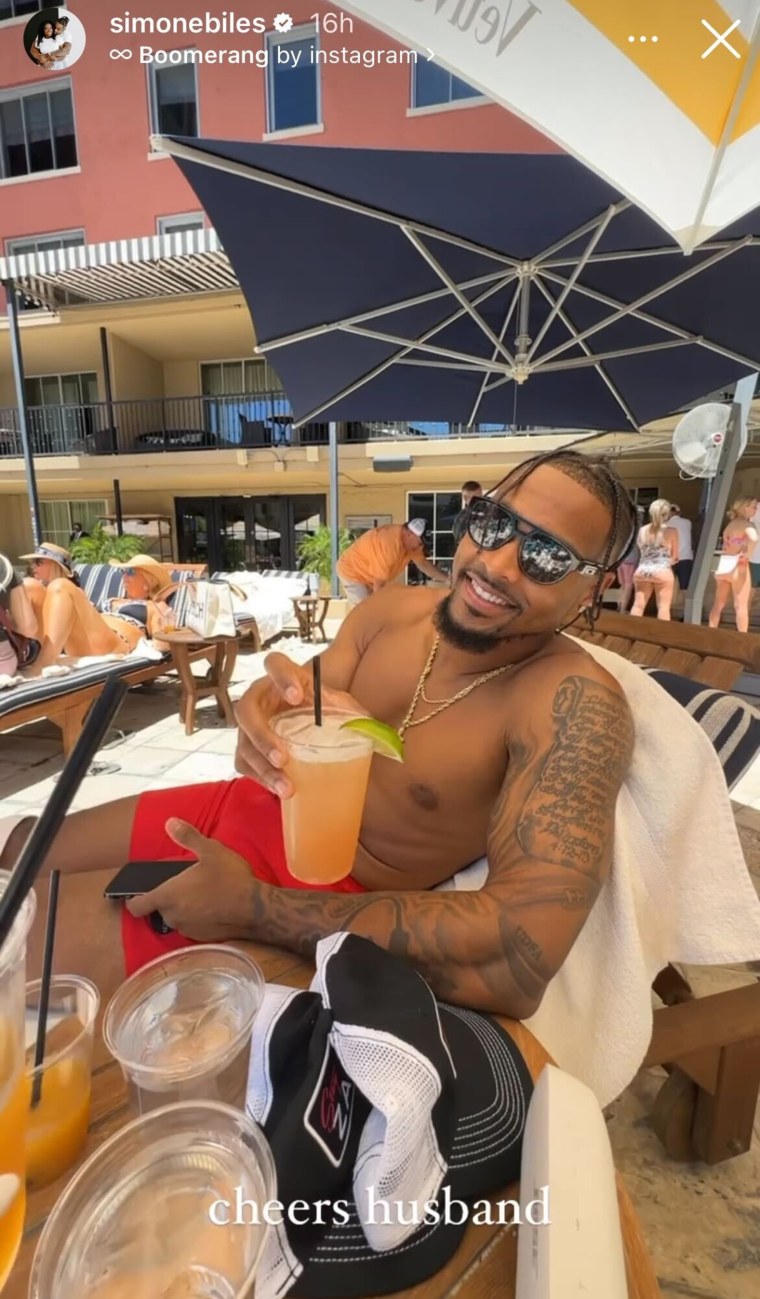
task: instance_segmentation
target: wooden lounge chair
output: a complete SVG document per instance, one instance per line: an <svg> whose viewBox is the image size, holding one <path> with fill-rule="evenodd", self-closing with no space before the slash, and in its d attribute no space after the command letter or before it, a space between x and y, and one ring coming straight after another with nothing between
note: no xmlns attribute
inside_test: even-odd
<svg viewBox="0 0 760 1299"><path fill-rule="evenodd" d="M747 971L756 981L748 985L698 998L681 971L670 965L655 980L654 991L665 1005L654 1012L654 1032L643 1067L663 1065L669 1075L657 1098L652 1117L655 1129L671 1157L684 1160L698 1159L713 1164L750 1150L760 1090L760 969ZM583 628L574 633L584 640L590 640L648 669L670 673L721 691L729 691L743 672L760 673L760 638L730 630L720 630L604 612L591 632ZM748 857L750 835L760 862L760 814L743 808L735 816Z"/></svg>
<svg viewBox="0 0 760 1299"><path fill-rule="evenodd" d="M124 678L130 687L146 684L177 670L173 655L166 652L160 660L132 658L129 662L103 664L77 670L66 676L47 679L35 679L6 691L0 691L0 732L43 719L49 720L61 730L64 755L68 755L76 742L90 706L109 677L115 674ZM99 608L106 600L123 594L120 571L106 564L76 565L81 585L92 602ZM181 565L171 570L177 582L205 576L206 565ZM248 617L241 625L240 632L252 638L257 647L259 642L256 621ZM200 649L190 654L190 660L209 659L213 651Z"/></svg>

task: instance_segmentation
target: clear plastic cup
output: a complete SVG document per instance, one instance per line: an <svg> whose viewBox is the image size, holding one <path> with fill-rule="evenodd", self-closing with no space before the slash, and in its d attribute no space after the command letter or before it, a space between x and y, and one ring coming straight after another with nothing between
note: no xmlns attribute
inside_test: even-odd
<svg viewBox="0 0 760 1299"><path fill-rule="evenodd" d="M132 1108L140 1114L160 1106L187 1100L214 1100L243 1110L245 1105L253 1022L263 999L265 981L260 967L247 956L231 947L210 945L183 949L149 963L129 978L111 999L104 1016L103 1035L107 1048L122 1067Z"/></svg>
<svg viewBox="0 0 760 1299"><path fill-rule="evenodd" d="M26 984L27 1084L26 1180L29 1190L46 1186L72 1166L82 1153L86 1142L90 1110L92 1055L95 1022L100 1004L99 990L89 980L76 976L54 976L50 986L44 1059L38 1067L34 1068L34 1060L41 988L41 980Z"/></svg>
<svg viewBox="0 0 760 1299"><path fill-rule="evenodd" d="M25 1171L25 1134L27 1107L24 1071L25 1059L24 1010L26 942L36 911L36 896L30 891L21 908L8 937L0 950L0 1292L13 1266L22 1236L26 1204ZM10 873L0 871L0 899L8 885Z"/></svg>
<svg viewBox="0 0 760 1299"><path fill-rule="evenodd" d="M316 726L313 710L295 709L273 718L272 728L287 746L289 754L284 773L293 785L294 793L290 798L282 800L283 833L286 859L290 873L302 883L326 885L346 878L352 871L357 849L373 753L372 739L356 731L340 729L343 723L358 716L354 713L324 708L321 726Z"/></svg>
<svg viewBox="0 0 760 1299"><path fill-rule="evenodd" d="M135 1120L109 1139L76 1173L48 1219L35 1254L29 1288L30 1299L249 1299L268 1226L264 1207L276 1197L276 1173L271 1151L259 1127L249 1117L227 1106L209 1102L188 1102L162 1108Z"/></svg>

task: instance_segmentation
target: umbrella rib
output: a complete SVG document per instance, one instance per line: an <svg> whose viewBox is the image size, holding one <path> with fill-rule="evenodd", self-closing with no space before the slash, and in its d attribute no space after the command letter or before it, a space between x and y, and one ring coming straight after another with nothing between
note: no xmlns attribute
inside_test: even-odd
<svg viewBox="0 0 760 1299"><path fill-rule="evenodd" d="M599 375L633 427L640 432L640 424L620 392L597 359L596 368ZM543 282L541 276L536 276L535 283L539 290L548 301L553 304L557 301ZM572 335L577 336L577 329L564 310L560 308L558 312L559 318ZM581 342L580 347L588 356L592 355L590 348L585 343Z"/></svg>
<svg viewBox="0 0 760 1299"><path fill-rule="evenodd" d="M259 344L257 350L261 354L343 328L348 325L359 324L386 315L451 296L447 288L443 288L381 307L377 307L338 321L323 323ZM505 277L504 271L500 270L460 283L462 290L479 287L497 280L499 284L508 283L512 276Z"/></svg>
<svg viewBox="0 0 760 1299"><path fill-rule="evenodd" d="M600 218L585 250L576 264L568 282L562 290L559 298L552 308L530 348L527 359L528 365L532 362L536 352L577 280L585 268L594 249L607 229L618 209L614 206L610 206L605 214Z"/></svg>
<svg viewBox="0 0 760 1299"><path fill-rule="evenodd" d="M401 229L414 231L460 247L489 258L503 267L515 270L520 265L517 260L478 243L411 219L393 214L358 201L327 192L307 183L280 176L249 164L237 162L211 153L203 149L182 144L166 136L153 134L150 138L154 150L248 179L252 179L266 186L280 189L358 214Z"/></svg>
<svg viewBox="0 0 760 1299"><path fill-rule="evenodd" d="M631 260L643 260L654 257L673 256L683 256L683 249L677 245L666 247L614 251L596 254L588 259L588 265L594 265L609 262ZM734 246L735 241L728 241L712 242L701 244L699 248L700 253L704 253L722 250ZM569 256L548 261L542 261L541 270L552 269L573 264L575 258ZM752 237L751 244L760 244L760 239Z"/></svg>
<svg viewBox="0 0 760 1299"><path fill-rule="evenodd" d="M531 259L534 264L542 264L556 252L596 229L600 222L608 223L610 216L615 216L632 206L628 200L621 200L585 223L572 232L564 236L553 244Z"/></svg>
<svg viewBox="0 0 760 1299"><path fill-rule="evenodd" d="M404 233L421 256L430 266L469 315L496 348L509 365L514 365L514 359L508 350L475 309L423 242L418 233L412 226L405 224L402 228Z"/></svg>
<svg viewBox="0 0 760 1299"><path fill-rule="evenodd" d="M752 79L760 50L760 16L758 14L749 44L749 49L735 93L715 150L691 230L684 246L689 253L694 250L700 227L719 172L731 140L731 136L746 92Z"/></svg>
<svg viewBox="0 0 760 1299"><path fill-rule="evenodd" d="M518 280L512 299L500 331L499 340L503 342L506 331L513 316L520 298L522 283ZM484 377L476 400L471 411L467 427L473 426L484 396L488 388L489 373L485 373ZM497 353L495 347L491 359L495 362Z"/></svg>
<svg viewBox="0 0 760 1299"><path fill-rule="evenodd" d="M747 241L745 239L737 242L734 247L721 251L706 261L692 267L674 279L648 292L630 304L624 305L605 320L591 326L578 335L579 340L585 339L614 324L618 320L630 315L643 305L660 297L703 272L711 266L715 265L745 246ZM568 343L554 349L542 358L546 363L574 344Z"/></svg>
<svg viewBox="0 0 760 1299"><path fill-rule="evenodd" d="M297 428L312 421L339 401L355 392L404 358L420 344L425 342L436 333L454 322L464 314L464 310L460 308L443 321L438 323L423 333L415 343L409 346L404 346L401 350L385 360L329 400L323 403L299 420L294 420L293 427ZM512 275L504 277L502 282L490 287L474 301L478 303L510 282Z"/></svg>
<svg viewBox="0 0 760 1299"><path fill-rule="evenodd" d="M417 350L427 352L440 357L480 367L487 365L496 372L503 373L510 368L504 362L498 363L494 362L490 363L474 355L434 346L419 341L411 340L399 336L357 326L346 326L344 332L378 341L392 343L401 347L404 351L409 352Z"/></svg>
<svg viewBox="0 0 760 1299"><path fill-rule="evenodd" d="M667 341L595 354L589 353L585 358L573 358L546 364L541 364L534 367L534 373L554 373L591 366L606 361L631 357L652 352L657 352L690 345L689 340L677 339L672 339Z"/></svg>
<svg viewBox="0 0 760 1299"><path fill-rule="evenodd" d="M629 314L634 318L670 333L692 343L706 348L753 369L760 368L760 360L749 358L725 348L703 336L692 333L675 324L636 310L631 310ZM621 306L618 300L585 286L575 285L575 291L605 305L617 307ZM563 277L544 271L543 277L563 285L566 281ZM612 320L611 316L599 327L602 328ZM580 341L580 336L574 341Z"/></svg>

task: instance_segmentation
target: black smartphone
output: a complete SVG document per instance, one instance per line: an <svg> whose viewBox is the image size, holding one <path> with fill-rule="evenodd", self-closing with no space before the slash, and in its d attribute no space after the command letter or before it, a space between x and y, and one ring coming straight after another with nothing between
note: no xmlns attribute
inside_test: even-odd
<svg viewBox="0 0 760 1299"><path fill-rule="evenodd" d="M104 890L104 897L111 900L126 900L149 892L168 880L180 874L195 863L187 860L179 861L166 860L156 861L131 862L125 865L109 883Z"/></svg>

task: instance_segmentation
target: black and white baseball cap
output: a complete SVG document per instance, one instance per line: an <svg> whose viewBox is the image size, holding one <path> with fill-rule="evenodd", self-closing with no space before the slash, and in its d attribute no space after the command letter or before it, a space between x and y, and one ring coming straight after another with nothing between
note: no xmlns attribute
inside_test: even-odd
<svg viewBox="0 0 760 1299"><path fill-rule="evenodd" d="M451 1258L465 1232L472 1202L504 1190L519 1176L522 1136L532 1089L531 1076L513 1040L489 1016L437 1003L426 982L408 963L355 934L337 934L318 944L318 970L309 992L269 985L254 1027L248 1098L248 1113L262 1125L275 1159L282 1215L275 1214L256 1280L255 1299L363 1299L404 1289L429 1278Z"/></svg>

